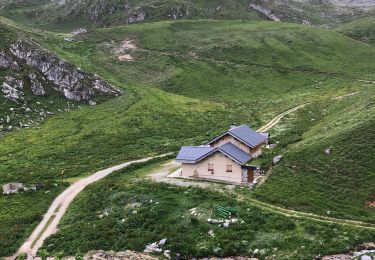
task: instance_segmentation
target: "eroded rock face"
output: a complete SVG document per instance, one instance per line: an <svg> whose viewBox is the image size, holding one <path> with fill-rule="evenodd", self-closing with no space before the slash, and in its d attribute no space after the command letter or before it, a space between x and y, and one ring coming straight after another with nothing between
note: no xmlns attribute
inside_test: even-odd
<svg viewBox="0 0 375 260"><path fill-rule="evenodd" d="M12 43L10 50L16 57L26 62L28 65L33 67L43 74L45 78L54 83L54 89L55 89L63 93L66 98L77 101L89 101L94 99L96 95L101 94L115 95L120 95L121 91L108 83L104 81L97 76L79 70L70 64L60 59L56 56L50 53L45 50L34 47L30 42L23 40L13 44ZM40 84L34 80L33 86L35 92L41 95L45 94L42 89Z"/></svg>
<svg viewBox="0 0 375 260"><path fill-rule="evenodd" d="M0 68L10 69L17 70L19 69L17 62L13 61L13 59L7 54L3 51L0 51Z"/></svg>
<svg viewBox="0 0 375 260"><path fill-rule="evenodd" d="M28 77L30 81L30 84L31 90L33 94L38 96L42 96L46 95L46 91L43 85L45 82L42 83L37 77L35 74L29 74Z"/></svg>
<svg viewBox="0 0 375 260"><path fill-rule="evenodd" d="M125 23L129 23L127 24L139 22L145 20L146 14L142 8L138 7L131 7L130 1L126 1L120 0L121 1L116 1L96 0L86 11L90 19L95 22L99 21L103 16L108 15L112 15L116 13L122 13L122 20L118 22Z"/></svg>
<svg viewBox="0 0 375 260"><path fill-rule="evenodd" d="M18 103L24 99L23 97L23 93L22 91L24 84L23 80L15 79L14 77L8 76L6 77L5 78L5 82L3 82L2 87L2 89L1 89L4 95L4 97L8 99L17 103Z"/></svg>

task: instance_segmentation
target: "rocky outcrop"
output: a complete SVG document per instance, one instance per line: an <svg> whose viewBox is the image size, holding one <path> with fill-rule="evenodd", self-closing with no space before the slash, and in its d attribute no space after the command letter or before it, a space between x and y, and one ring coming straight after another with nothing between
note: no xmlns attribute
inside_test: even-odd
<svg viewBox="0 0 375 260"><path fill-rule="evenodd" d="M13 61L13 59L7 54L3 51L0 51L0 68L9 69L18 70L19 68L17 62Z"/></svg>
<svg viewBox="0 0 375 260"><path fill-rule="evenodd" d="M192 11L187 7L180 7L176 6L178 7L172 7L168 15L168 17L173 18L175 20L179 18L185 17L189 17L191 15Z"/></svg>
<svg viewBox="0 0 375 260"><path fill-rule="evenodd" d="M259 5L255 4L250 4L249 7L263 14L271 20L279 22L280 21L281 21L279 17L270 10Z"/></svg>
<svg viewBox="0 0 375 260"><path fill-rule="evenodd" d="M41 73L45 78L53 83L53 88L63 93L66 98L77 101L90 101L94 99L96 95L104 94L109 95L120 95L121 91L98 77L98 76L83 72L72 65L62 60L55 55L50 53L47 51L36 47L29 41L23 40L11 45L10 51L18 58ZM39 95L43 95L44 92L39 83L35 78L31 79L34 90Z"/></svg>
<svg viewBox="0 0 375 260"><path fill-rule="evenodd" d="M43 85L44 85L45 82L42 83L37 77L35 74L29 74L28 77L30 81L30 85L32 93L37 96L42 96L46 95L46 91Z"/></svg>
<svg viewBox="0 0 375 260"><path fill-rule="evenodd" d="M24 82L22 80L16 79L15 78L11 76L7 76L6 78L5 76L5 82L3 82L2 87L2 89L1 89L4 95L4 97L8 99L17 103L18 103L24 99L22 90L24 86Z"/></svg>
<svg viewBox="0 0 375 260"><path fill-rule="evenodd" d="M106 15L111 15L120 13L120 19L119 23L125 23L129 24L143 21L145 19L146 15L145 11L139 7L132 7L129 1L125 1L121 0L119 1L115 1L97 0L87 9L87 13L91 21L97 22Z"/></svg>
<svg viewBox="0 0 375 260"><path fill-rule="evenodd" d="M0 139L5 132L37 125L48 117L55 114L69 112L74 109L80 109L82 102L92 105L96 105L99 100L104 100L121 94L121 91L94 74L84 72L72 65L62 60L55 55L43 49L38 47L30 40L22 40L11 45L8 49L0 50L0 102L5 105L0 107Z"/></svg>

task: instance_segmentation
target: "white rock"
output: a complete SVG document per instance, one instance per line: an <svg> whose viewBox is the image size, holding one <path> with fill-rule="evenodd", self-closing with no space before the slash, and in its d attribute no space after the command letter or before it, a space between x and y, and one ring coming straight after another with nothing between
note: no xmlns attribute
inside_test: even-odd
<svg viewBox="0 0 375 260"><path fill-rule="evenodd" d="M171 259L170 252L170 250L166 250L164 251L164 255L167 259Z"/></svg>
<svg viewBox="0 0 375 260"><path fill-rule="evenodd" d="M158 243L159 246L164 246L167 240L167 238L162 238L164 239L161 239Z"/></svg>

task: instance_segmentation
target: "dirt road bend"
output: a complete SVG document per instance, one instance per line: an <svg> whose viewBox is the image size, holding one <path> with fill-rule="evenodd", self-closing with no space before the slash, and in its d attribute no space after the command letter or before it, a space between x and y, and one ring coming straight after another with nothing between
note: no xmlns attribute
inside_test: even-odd
<svg viewBox="0 0 375 260"><path fill-rule="evenodd" d="M161 155L127 162L97 172L74 183L59 195L53 202L44 216L42 220L20 248L16 254L8 258L10 260L15 259L20 253L25 253L29 256L35 256L38 250L43 244L46 238L55 233L56 233L58 224L64 215L69 206L74 199L86 186L106 177L113 172L121 169L133 164L145 162L152 159L164 157L170 155L171 153Z"/></svg>

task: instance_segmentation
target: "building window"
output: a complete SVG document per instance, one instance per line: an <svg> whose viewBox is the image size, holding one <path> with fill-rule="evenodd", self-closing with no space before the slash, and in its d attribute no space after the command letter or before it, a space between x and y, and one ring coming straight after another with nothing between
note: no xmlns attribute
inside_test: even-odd
<svg viewBox="0 0 375 260"><path fill-rule="evenodd" d="M208 171L214 171L214 164L208 163Z"/></svg>
<svg viewBox="0 0 375 260"><path fill-rule="evenodd" d="M226 165L226 172L232 172L232 165Z"/></svg>

